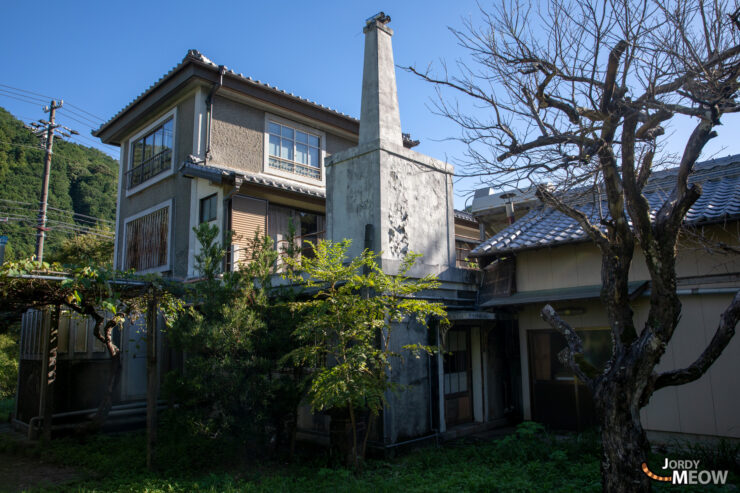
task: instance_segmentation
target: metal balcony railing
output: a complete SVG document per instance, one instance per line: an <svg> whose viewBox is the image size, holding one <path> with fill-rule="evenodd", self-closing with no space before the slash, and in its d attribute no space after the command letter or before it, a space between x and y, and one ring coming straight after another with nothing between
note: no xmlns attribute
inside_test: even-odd
<svg viewBox="0 0 740 493"><path fill-rule="evenodd" d="M126 176L127 189L130 189L171 168L172 149L166 149L142 162L141 164L127 171Z"/></svg>
<svg viewBox="0 0 740 493"><path fill-rule="evenodd" d="M268 162L269 167L276 169L285 171L318 180L321 180L321 172L320 168L315 167L271 156L270 155Z"/></svg>

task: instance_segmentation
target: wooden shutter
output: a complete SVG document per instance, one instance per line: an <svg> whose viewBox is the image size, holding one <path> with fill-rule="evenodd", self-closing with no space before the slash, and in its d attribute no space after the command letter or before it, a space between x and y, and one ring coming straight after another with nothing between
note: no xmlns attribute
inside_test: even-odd
<svg viewBox="0 0 740 493"><path fill-rule="evenodd" d="M251 257L251 253L248 248L258 231L261 236L267 234L267 201L239 195L235 195L232 199L232 208L231 225L234 232L233 242L236 251L235 258L238 261L248 261Z"/></svg>

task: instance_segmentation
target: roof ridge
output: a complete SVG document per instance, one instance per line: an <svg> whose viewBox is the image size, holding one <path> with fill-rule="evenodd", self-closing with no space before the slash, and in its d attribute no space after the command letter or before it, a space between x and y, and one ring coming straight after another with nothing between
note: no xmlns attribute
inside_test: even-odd
<svg viewBox="0 0 740 493"><path fill-rule="evenodd" d="M173 73L179 70L186 64L193 61L216 68L221 67L204 55L197 49L189 49L181 61L158 79L148 87L97 129L92 131L92 135L98 136L100 132L127 111L151 92ZM342 112L309 99L298 96L293 93L282 90L277 87L234 71L225 66L226 74L240 79L248 83L256 85L287 96L306 104L313 106L341 117L359 123L359 119Z"/></svg>
<svg viewBox="0 0 740 493"><path fill-rule="evenodd" d="M497 252L501 253L588 240L585 233L575 220L550 207L540 204L511 225L505 228L479 245L471 253L478 256ZM698 163L700 169L689 177L691 182L701 184L704 189L702 195L687 213L685 219L686 224L704 224L740 218L740 155L732 155L724 158ZM664 186L670 183L669 178L675 174L678 168L663 171L669 172L651 179L643 190L652 211L657 210L664 202L667 194L672 193L674 186ZM598 202L583 195L570 203L592 219L597 216ZM600 194L602 204L605 199L604 195Z"/></svg>

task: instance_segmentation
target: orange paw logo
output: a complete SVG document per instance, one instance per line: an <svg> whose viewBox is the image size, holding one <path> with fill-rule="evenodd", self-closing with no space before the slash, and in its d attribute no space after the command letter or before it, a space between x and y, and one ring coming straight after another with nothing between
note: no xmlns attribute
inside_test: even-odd
<svg viewBox="0 0 740 493"><path fill-rule="evenodd" d="M661 476L657 475L650 471L648 466L647 463L643 462L642 465L642 471L650 478L657 481L667 482L671 482L672 480L672 476Z"/></svg>

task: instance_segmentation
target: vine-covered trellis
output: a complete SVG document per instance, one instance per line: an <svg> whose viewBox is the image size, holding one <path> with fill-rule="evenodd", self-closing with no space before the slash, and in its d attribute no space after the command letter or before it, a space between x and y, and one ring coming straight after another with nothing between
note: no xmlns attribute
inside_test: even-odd
<svg viewBox="0 0 740 493"><path fill-rule="evenodd" d="M29 309L52 309L49 333L45 333L42 355L42 384L40 394L42 436L50 438L53 409L49 395L56 378L57 346L57 334L60 310L67 309L94 320L93 334L104 346L110 358L110 373L103 396L93 419L83 425L82 431L97 431L104 423L112 407L113 394L121 373L121 350L114 340L114 330L127 321L133 321L145 313L147 317L147 412L148 445L153 444L156 429L154 416L157 395L156 362L156 326L158 314L162 314L167 322L181 309L181 302L174 293L178 288L156 276L137 276L131 273L93 267L81 267L63 271L57 266L30 260L3 264L0 268L0 297L4 311L22 313ZM148 448L148 463L152 459Z"/></svg>

